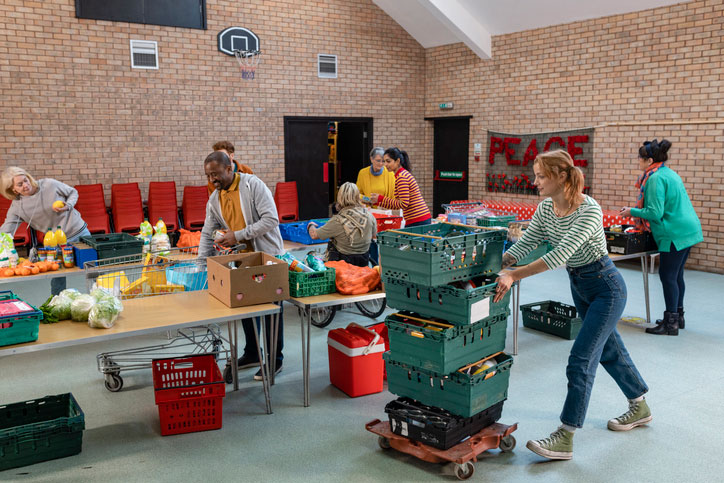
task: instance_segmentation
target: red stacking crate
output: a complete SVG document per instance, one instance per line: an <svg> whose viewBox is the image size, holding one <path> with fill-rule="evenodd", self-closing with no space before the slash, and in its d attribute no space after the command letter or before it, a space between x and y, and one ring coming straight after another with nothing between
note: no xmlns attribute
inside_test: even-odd
<svg viewBox="0 0 724 483"><path fill-rule="evenodd" d="M346 329L333 329L328 334L328 347L330 382L351 397L356 397L381 392L383 388L383 375L384 363L381 355L385 350L385 343L378 333L355 323L348 325Z"/></svg>
<svg viewBox="0 0 724 483"><path fill-rule="evenodd" d="M377 232L379 233L386 230L393 229L400 229L402 225L403 217L401 216L384 215L379 213L372 213L375 218L377 222Z"/></svg>
<svg viewBox="0 0 724 483"><path fill-rule="evenodd" d="M162 436L218 429L222 427L222 404L225 393L225 385L222 375L212 354L201 354L179 358L154 360L152 365L155 400L158 407Z"/></svg>

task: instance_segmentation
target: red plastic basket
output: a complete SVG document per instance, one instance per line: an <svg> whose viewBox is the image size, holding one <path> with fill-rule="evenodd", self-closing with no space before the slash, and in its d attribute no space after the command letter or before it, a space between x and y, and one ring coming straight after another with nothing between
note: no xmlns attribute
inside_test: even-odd
<svg viewBox="0 0 724 483"><path fill-rule="evenodd" d="M377 232L379 233L386 230L393 229L397 229L401 228L403 217L399 216L386 215L375 213L372 215L376 218L377 224Z"/></svg>
<svg viewBox="0 0 724 483"><path fill-rule="evenodd" d="M154 360L152 366L155 400L158 405L162 436L222 428L222 401L225 394L225 384L213 355L201 354L182 358Z"/></svg>

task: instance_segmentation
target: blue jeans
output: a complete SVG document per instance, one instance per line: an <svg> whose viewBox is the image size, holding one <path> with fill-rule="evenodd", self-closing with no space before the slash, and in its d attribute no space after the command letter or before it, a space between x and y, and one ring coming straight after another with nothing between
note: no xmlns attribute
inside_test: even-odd
<svg viewBox="0 0 724 483"><path fill-rule="evenodd" d="M582 267L568 268L570 282L573 299L579 316L583 321L582 327L572 347L566 370L568 382L568 392L560 418L564 424L579 428L583 425L597 368L600 363L618 385L628 399L634 399L647 392L648 388L632 361L616 328L625 306L627 295L624 279L607 256L597 261Z"/></svg>
<svg viewBox="0 0 724 483"><path fill-rule="evenodd" d="M684 273L684 266L690 252L691 246L677 251L672 242L669 252L660 252L660 261L659 274L663 289L666 311L671 312L677 312L678 308L683 308L683 303L685 290Z"/></svg>
<svg viewBox="0 0 724 483"><path fill-rule="evenodd" d="M408 224L406 223L405 228L410 227L419 226L430 225L432 222L431 218L426 219L428 220L424 220L419 222Z"/></svg>
<svg viewBox="0 0 724 483"><path fill-rule="evenodd" d="M67 285L66 277L51 278L51 295L58 295L61 291L66 289ZM74 242L79 240L81 236L90 236L90 233L86 226L82 232L75 236L67 239L68 243Z"/></svg>

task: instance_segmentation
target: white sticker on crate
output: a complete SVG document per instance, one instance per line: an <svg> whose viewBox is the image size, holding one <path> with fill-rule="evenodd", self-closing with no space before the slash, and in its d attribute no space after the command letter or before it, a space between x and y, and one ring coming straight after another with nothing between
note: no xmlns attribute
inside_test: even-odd
<svg viewBox="0 0 724 483"><path fill-rule="evenodd" d="M476 322L485 318L489 317L490 313L490 309L492 302L492 296L491 296L474 303L471 306L471 315L470 319L471 323Z"/></svg>
<svg viewBox="0 0 724 483"><path fill-rule="evenodd" d="M408 436L408 430L407 423L403 421L401 423L401 435L404 436Z"/></svg>

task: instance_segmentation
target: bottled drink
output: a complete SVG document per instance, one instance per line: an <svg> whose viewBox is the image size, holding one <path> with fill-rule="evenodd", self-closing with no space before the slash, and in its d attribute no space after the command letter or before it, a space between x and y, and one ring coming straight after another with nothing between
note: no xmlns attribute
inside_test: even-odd
<svg viewBox="0 0 724 483"><path fill-rule="evenodd" d="M167 228L165 224L162 219L160 217L155 226L156 235L157 234L166 234L167 232Z"/></svg>
<svg viewBox="0 0 724 483"><path fill-rule="evenodd" d="M286 253L277 257L285 261L289 264L289 268L291 271L302 272L310 272L314 271L310 267L298 260L292 255L288 253Z"/></svg>
<svg viewBox="0 0 724 483"><path fill-rule="evenodd" d="M48 229L45 235L44 234L43 244L45 248L53 248L57 246L57 242L56 239L55 234L52 229L53 228L48 228Z"/></svg>
<svg viewBox="0 0 724 483"><path fill-rule="evenodd" d="M58 226L55 232L56 244L59 246L63 246L67 244L67 239L66 235L61 228L61 226Z"/></svg>
<svg viewBox="0 0 724 483"><path fill-rule="evenodd" d="M150 238L153 234L153 228L148 219L144 219L144 220L140 225L140 235Z"/></svg>
<svg viewBox="0 0 724 483"><path fill-rule="evenodd" d="M19 258L17 251L14 249L12 249L8 258L9 262L9 267L14 268L17 266Z"/></svg>

